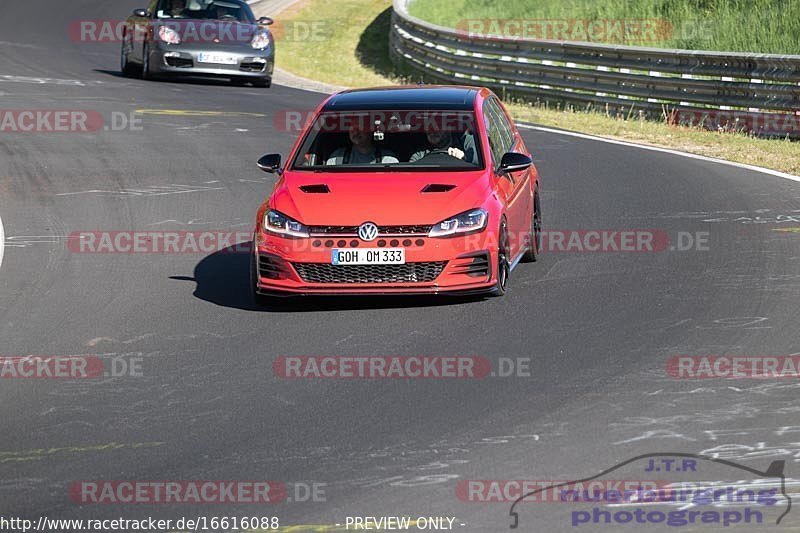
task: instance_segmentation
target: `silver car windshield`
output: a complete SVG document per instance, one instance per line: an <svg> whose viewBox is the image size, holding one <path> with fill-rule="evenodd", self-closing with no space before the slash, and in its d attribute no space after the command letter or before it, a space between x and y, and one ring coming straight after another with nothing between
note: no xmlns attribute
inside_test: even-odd
<svg viewBox="0 0 800 533"><path fill-rule="evenodd" d="M160 19L218 20L245 23L255 23L255 17L247 4L232 0L162 0L159 4L155 16Z"/></svg>

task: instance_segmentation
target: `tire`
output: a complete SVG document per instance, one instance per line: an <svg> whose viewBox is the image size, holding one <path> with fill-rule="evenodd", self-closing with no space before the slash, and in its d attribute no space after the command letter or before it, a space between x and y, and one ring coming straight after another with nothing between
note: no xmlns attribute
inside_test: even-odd
<svg viewBox="0 0 800 533"><path fill-rule="evenodd" d="M127 48L127 39L124 35L121 48L120 59L120 70L123 75L129 77L133 76L135 74L135 70L129 60Z"/></svg>
<svg viewBox="0 0 800 533"><path fill-rule="evenodd" d="M530 244L529 249L523 254L522 261L527 263L536 261L541 250L542 236L541 234L542 220L539 194L537 190L534 194L533 203L533 212L530 231L528 239Z"/></svg>
<svg viewBox="0 0 800 533"><path fill-rule="evenodd" d="M257 254L255 253L251 253L250 269L250 288L252 303L257 307L262 307L267 306L270 302L269 297L262 295L257 292L257 267L256 260ZM253 241L255 244L255 239Z"/></svg>
<svg viewBox="0 0 800 533"><path fill-rule="evenodd" d="M501 223L498 233L498 259L496 264L497 274L497 280L493 292L494 296L503 296L507 291L507 287L510 271L510 267L508 257L509 241L506 221L504 219Z"/></svg>
<svg viewBox="0 0 800 533"><path fill-rule="evenodd" d="M252 83L254 87L261 88L270 88L271 86L271 79L261 79L257 80L254 80Z"/></svg>
<svg viewBox="0 0 800 533"><path fill-rule="evenodd" d="M141 78L144 80L152 80L152 74L150 71L150 57L149 43L145 42L143 49L142 55Z"/></svg>

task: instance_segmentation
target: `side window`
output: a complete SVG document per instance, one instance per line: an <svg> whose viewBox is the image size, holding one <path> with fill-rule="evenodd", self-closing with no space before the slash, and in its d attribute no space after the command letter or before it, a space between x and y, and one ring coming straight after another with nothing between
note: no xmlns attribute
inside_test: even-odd
<svg viewBox="0 0 800 533"><path fill-rule="evenodd" d="M486 126L489 143L492 154L493 164L494 168L498 167L505 151L503 144L504 144L496 119L489 110L488 103L484 103L484 119Z"/></svg>
<svg viewBox="0 0 800 533"><path fill-rule="evenodd" d="M153 13L156 13L157 18L163 18L169 13L169 9L171 6L171 2L168 0L160 0L157 2L157 6Z"/></svg>
<svg viewBox="0 0 800 533"><path fill-rule="evenodd" d="M490 111L496 122L499 130L499 133L503 141L503 147L504 153L512 150L514 143L514 137L512 128L502 108L497 101L496 98L491 98L487 103Z"/></svg>

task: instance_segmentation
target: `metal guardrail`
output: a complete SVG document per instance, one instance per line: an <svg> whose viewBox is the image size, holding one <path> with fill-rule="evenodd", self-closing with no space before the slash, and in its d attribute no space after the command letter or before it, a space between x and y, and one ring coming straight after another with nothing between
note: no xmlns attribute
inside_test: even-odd
<svg viewBox="0 0 800 533"><path fill-rule="evenodd" d="M499 92L544 102L555 102L606 109L615 114L637 111L652 116L665 116L670 123L700 125L713 129L742 130L761 135L800 138L800 55L757 54L667 49L473 35L467 32L435 25L410 15L407 8L411 0L394 0L390 37L390 51L393 61L419 73L423 81L479 85L487 86Z"/></svg>

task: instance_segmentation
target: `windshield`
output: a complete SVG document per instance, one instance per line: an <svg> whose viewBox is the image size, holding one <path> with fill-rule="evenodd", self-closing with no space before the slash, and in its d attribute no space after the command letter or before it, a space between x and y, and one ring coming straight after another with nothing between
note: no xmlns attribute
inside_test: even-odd
<svg viewBox="0 0 800 533"><path fill-rule="evenodd" d="M319 114L310 128L293 162L293 168L298 170L353 171L373 171L377 168L395 170L411 170L424 169L434 171L483 169L483 160L478 140L474 113L470 111L450 111L406 110L400 111L328 112Z"/></svg>
<svg viewBox="0 0 800 533"><path fill-rule="evenodd" d="M156 15L158 19L183 19L206 20L216 20L247 23L255 23L255 18L251 10L246 4L233 0L161 0Z"/></svg>

